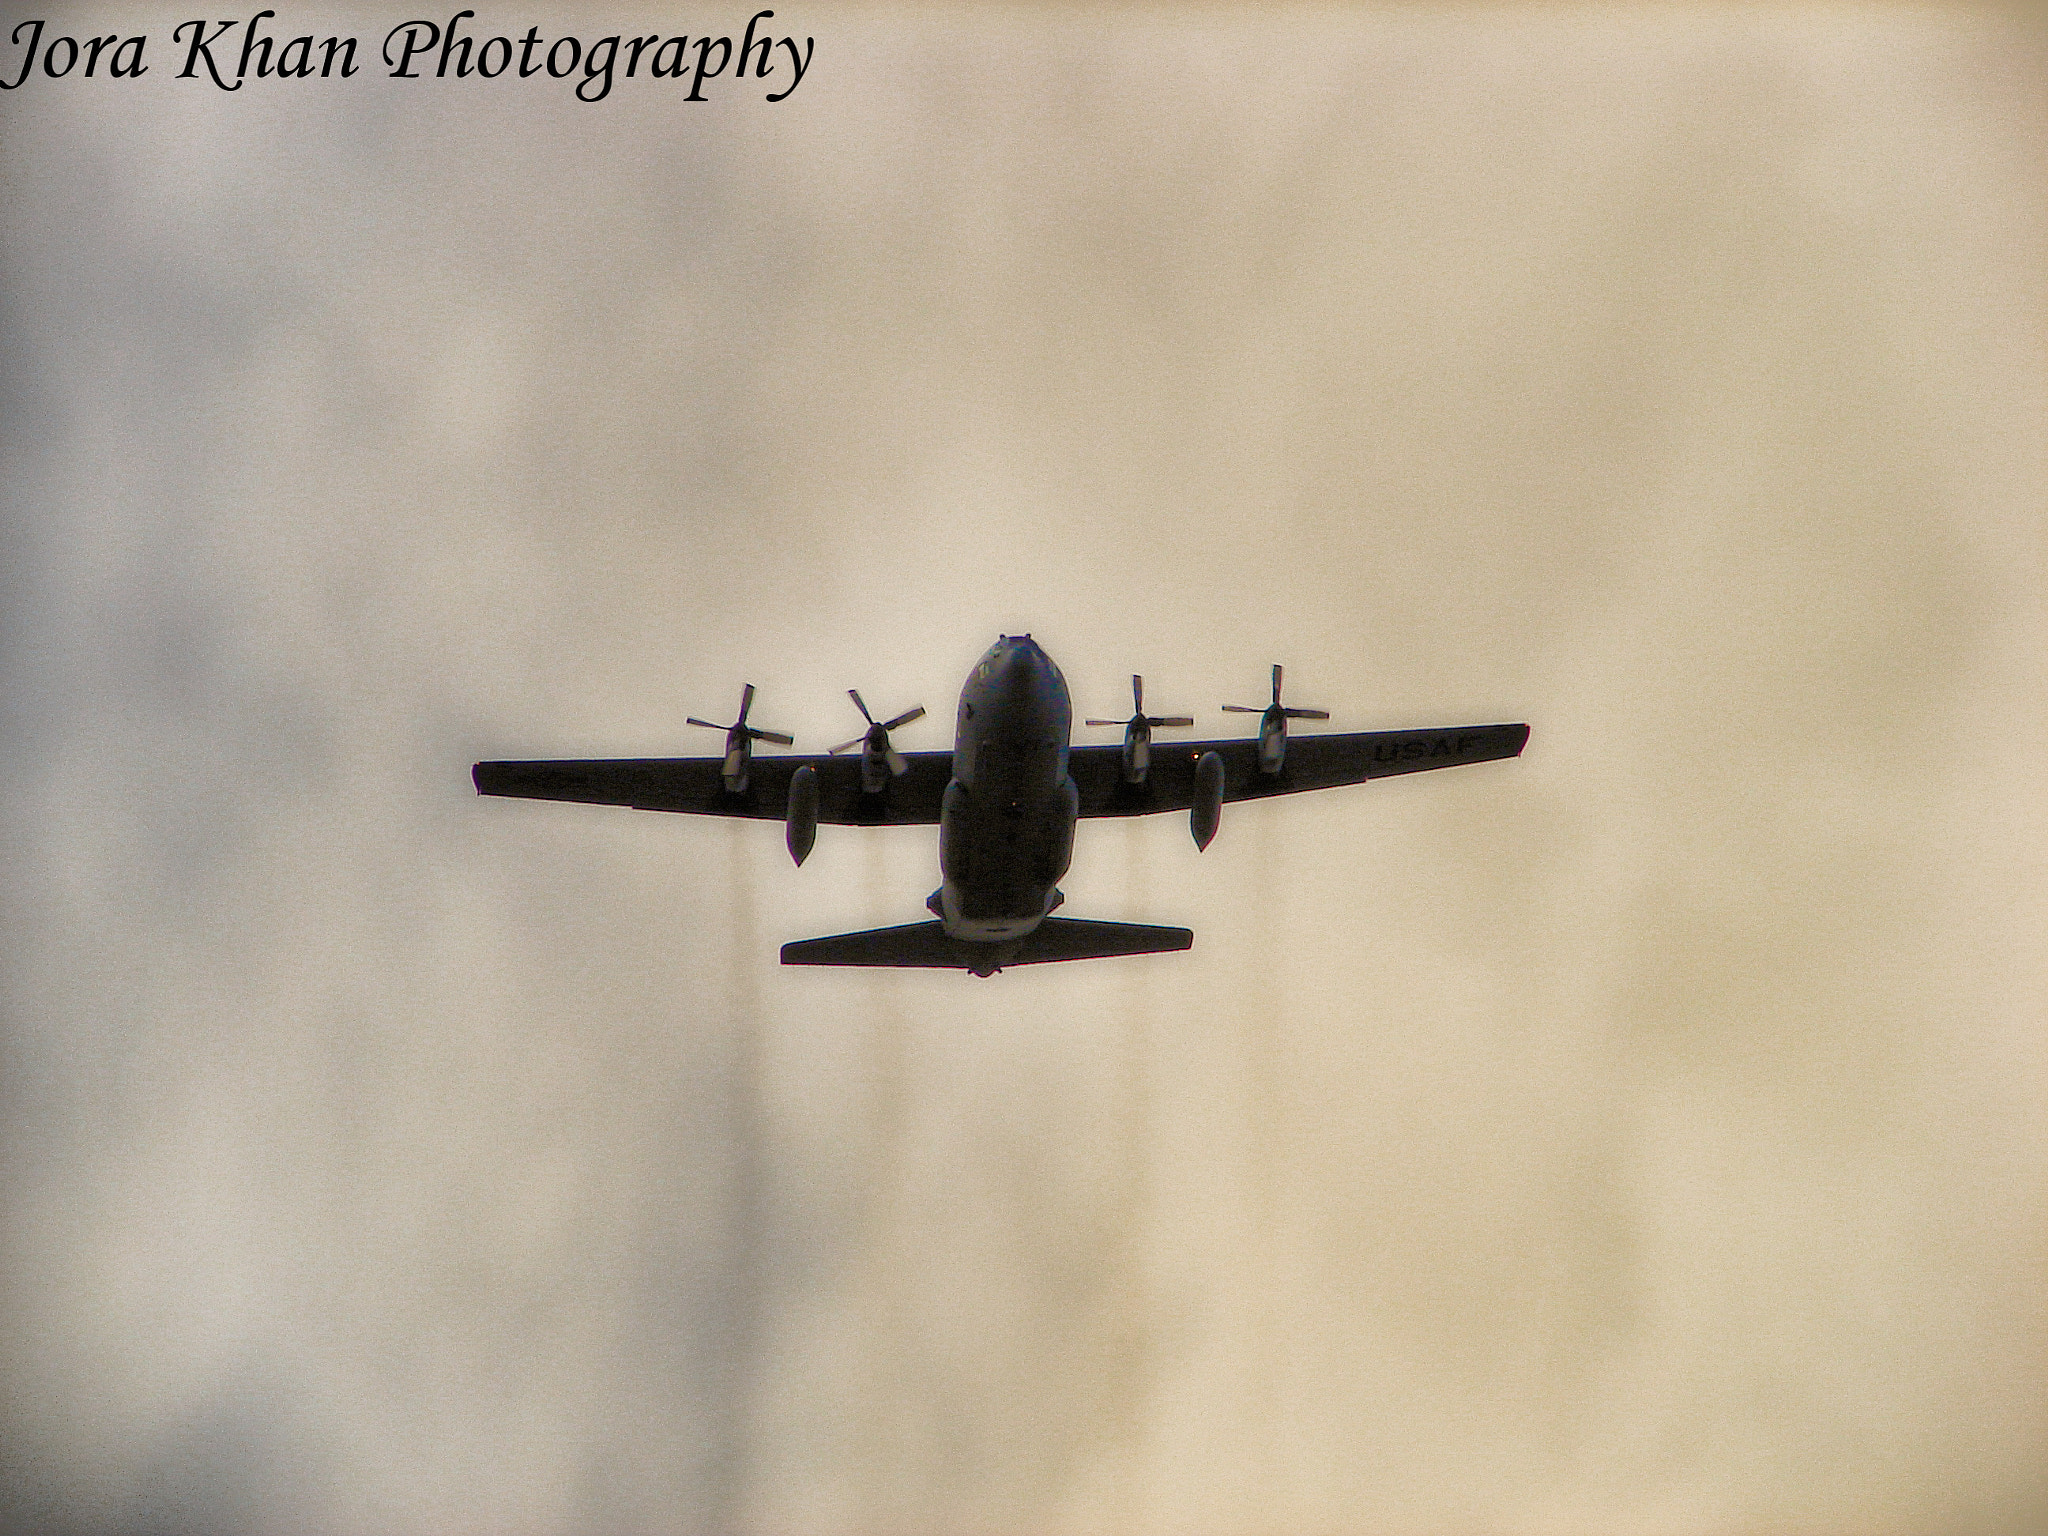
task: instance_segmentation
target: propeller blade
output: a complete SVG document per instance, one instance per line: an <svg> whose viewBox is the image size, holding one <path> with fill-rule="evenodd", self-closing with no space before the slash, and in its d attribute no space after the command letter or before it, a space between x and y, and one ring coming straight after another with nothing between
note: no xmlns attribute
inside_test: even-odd
<svg viewBox="0 0 2048 1536"><path fill-rule="evenodd" d="M1255 713L1264 714L1264 707L1242 706L1227 705L1219 706L1224 711L1232 712Z"/></svg>
<svg viewBox="0 0 2048 1536"><path fill-rule="evenodd" d="M894 729L923 717L926 712L924 707L920 705L884 723L883 729L886 731Z"/></svg>
<svg viewBox="0 0 2048 1536"><path fill-rule="evenodd" d="M1328 711L1287 707L1282 711L1286 718L1326 720L1330 717Z"/></svg>
<svg viewBox="0 0 2048 1536"><path fill-rule="evenodd" d="M850 750L863 744L866 739L865 733L841 744L828 749L829 755L837 755Z"/></svg>
<svg viewBox="0 0 2048 1536"><path fill-rule="evenodd" d="M891 746L885 749L885 757L890 771L893 776L901 776L907 772L909 764L903 754Z"/></svg>
<svg viewBox="0 0 2048 1536"><path fill-rule="evenodd" d="M1276 704L1280 703L1283 675L1283 670L1281 664L1275 663L1272 669L1272 702Z"/></svg>
<svg viewBox="0 0 2048 1536"><path fill-rule="evenodd" d="M1137 674L1132 675L1134 711L1137 715L1143 715L1143 691L1142 676Z"/></svg>
<svg viewBox="0 0 2048 1536"><path fill-rule="evenodd" d="M1155 728L1164 727L1191 727L1195 722L1193 717L1153 717L1148 720L1149 725Z"/></svg>
<svg viewBox="0 0 2048 1536"><path fill-rule="evenodd" d="M872 716L857 690L849 689L849 694L862 716L871 726L874 722Z"/></svg>
<svg viewBox="0 0 2048 1536"><path fill-rule="evenodd" d="M1119 727L1125 725L1126 721L1095 719L1090 718L1084 722L1087 726L1104 727Z"/></svg>
<svg viewBox="0 0 2048 1536"><path fill-rule="evenodd" d="M755 740L771 742L786 746L794 745L793 737L785 734L751 727L745 723L756 691L753 684L746 684L743 688L740 710L736 720L730 725L722 725L693 716L686 717L686 722L693 726L738 733L742 742Z"/></svg>

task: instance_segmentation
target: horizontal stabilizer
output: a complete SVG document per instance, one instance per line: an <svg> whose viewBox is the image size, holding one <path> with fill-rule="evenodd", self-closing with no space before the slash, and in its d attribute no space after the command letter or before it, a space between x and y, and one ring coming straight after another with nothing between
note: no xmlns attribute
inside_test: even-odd
<svg viewBox="0 0 2048 1536"><path fill-rule="evenodd" d="M1193 932L1185 928L1048 917L1024 937L992 943L961 940L947 936L941 923L933 921L797 941L781 946L781 962L786 965L958 968L985 975L1007 966L1189 949Z"/></svg>

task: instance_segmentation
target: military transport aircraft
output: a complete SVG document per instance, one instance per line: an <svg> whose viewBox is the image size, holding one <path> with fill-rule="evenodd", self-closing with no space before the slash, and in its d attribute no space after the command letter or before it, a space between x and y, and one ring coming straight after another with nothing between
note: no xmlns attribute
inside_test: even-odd
<svg viewBox="0 0 2048 1536"><path fill-rule="evenodd" d="M813 846L817 825L938 825L942 883L926 902L937 920L794 942L781 947L783 964L960 968L984 977L1011 965L1188 949L1189 929L1051 917L1064 898L1055 884L1068 870L1077 818L1187 811L1198 849L1215 837L1223 803L1363 782L1367 779L1518 756L1530 732L1526 723L1288 737L1288 720L1329 716L1281 704L1282 668L1274 665L1270 705L1223 707L1261 715L1256 738L1158 746L1152 730L1193 725L1192 718L1145 715L1141 677L1133 676L1133 716L1087 724L1124 726L1121 746L1070 746L1071 710L1066 680L1029 634L1001 637L980 660L959 696L954 750L900 753L890 744L889 731L922 715L921 707L879 723L850 689L868 730L824 756L752 757L754 741L791 742L747 723L755 689L747 685L733 725L690 720L728 733L722 758L479 762L472 772L479 793L785 821L787 848L800 866Z"/></svg>

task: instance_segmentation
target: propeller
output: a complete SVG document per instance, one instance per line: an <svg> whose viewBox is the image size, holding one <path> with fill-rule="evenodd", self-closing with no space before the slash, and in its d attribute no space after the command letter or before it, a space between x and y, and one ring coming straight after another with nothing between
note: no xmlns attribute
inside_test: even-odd
<svg viewBox="0 0 2048 1536"><path fill-rule="evenodd" d="M907 771L908 762L890 743L889 731L921 718L927 711L920 705L885 722L876 722L856 689L848 689L849 695L868 725L868 729L855 738L829 749L830 754L836 755L866 744L885 759L892 775L900 776Z"/></svg>
<svg viewBox="0 0 2048 1536"><path fill-rule="evenodd" d="M1143 708L1143 684L1141 675L1132 674L1132 683L1134 715L1127 720L1088 719L1085 723L1090 726L1121 726L1126 728L1140 726L1147 730L1160 727L1190 727L1195 723L1192 717L1179 716L1169 717L1154 717L1146 715Z"/></svg>
<svg viewBox="0 0 2048 1536"><path fill-rule="evenodd" d="M1272 669L1272 700L1270 706L1250 706L1222 705L1221 709L1231 712L1265 714L1276 709L1282 718L1326 720L1330 718L1328 711L1281 706L1283 667L1275 662Z"/></svg>
<svg viewBox="0 0 2048 1536"><path fill-rule="evenodd" d="M730 725L722 725L692 716L686 718L688 724L727 732L729 749L738 745L740 741L761 740L787 746L794 744L791 736L754 727L747 724L748 713L756 691L752 683L744 684L740 707L736 720Z"/></svg>
<svg viewBox="0 0 2048 1536"><path fill-rule="evenodd" d="M1154 727L1182 727L1194 725L1193 718L1184 716L1164 717L1149 716L1144 712L1142 676L1133 673L1132 680L1134 714L1126 721L1089 719L1086 723L1091 726L1124 726L1125 732L1122 754L1124 782L1133 785L1144 784L1149 770L1151 732Z"/></svg>

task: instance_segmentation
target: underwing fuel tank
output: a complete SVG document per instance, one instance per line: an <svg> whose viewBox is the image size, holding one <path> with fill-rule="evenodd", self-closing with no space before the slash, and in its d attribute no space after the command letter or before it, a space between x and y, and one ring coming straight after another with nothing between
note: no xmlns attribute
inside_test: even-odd
<svg viewBox="0 0 2048 1536"><path fill-rule="evenodd" d="M800 867L815 843L819 801L818 782L816 769L807 765L797 769L792 775L788 793L786 817L786 844L795 863Z"/></svg>
<svg viewBox="0 0 2048 1536"><path fill-rule="evenodd" d="M1194 791L1190 814L1190 829L1198 850L1205 849L1213 839L1218 829L1225 784L1225 771L1221 756L1215 750L1202 754L1196 766Z"/></svg>

